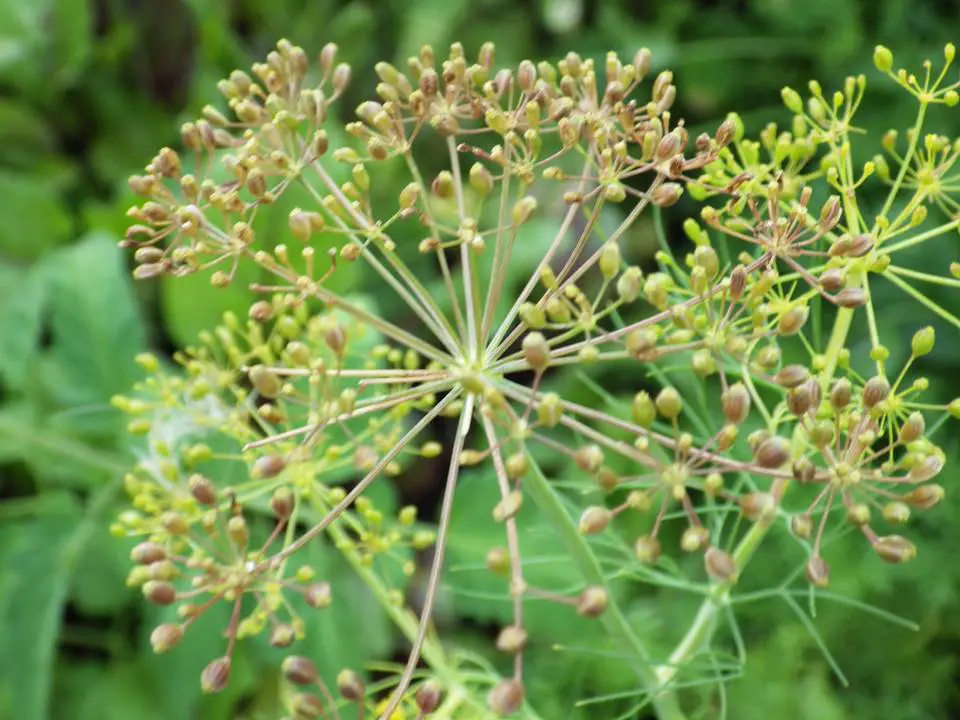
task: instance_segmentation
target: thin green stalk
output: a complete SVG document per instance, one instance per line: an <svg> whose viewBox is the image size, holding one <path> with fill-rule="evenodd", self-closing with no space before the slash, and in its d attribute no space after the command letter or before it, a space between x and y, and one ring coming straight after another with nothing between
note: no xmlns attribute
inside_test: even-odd
<svg viewBox="0 0 960 720"><path fill-rule="evenodd" d="M605 587L607 581L599 562L585 538L581 535L573 518L569 515L534 458L528 454L532 472L524 480L524 488L559 536L587 584ZM652 695L651 702L659 720L685 720L685 716L673 691L663 687L653 667L650 652L640 637L636 634L616 602L611 598L607 608L600 618L609 636L618 642L633 658L632 665L642 684Z"/></svg>

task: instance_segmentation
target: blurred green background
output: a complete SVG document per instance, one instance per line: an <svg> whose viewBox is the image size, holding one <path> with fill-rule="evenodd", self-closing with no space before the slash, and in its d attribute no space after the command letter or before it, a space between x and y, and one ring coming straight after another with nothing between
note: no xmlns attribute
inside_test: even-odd
<svg viewBox="0 0 960 720"><path fill-rule="evenodd" d="M656 68L673 67L679 89L679 112L695 130L715 127L731 109L740 112L751 132L787 117L778 97L782 85L800 86L813 77L832 90L846 74L866 72L872 84L859 123L874 134L912 122L913 104L872 72L871 49L879 41L895 49L898 64L918 68L922 56L938 57L956 26L957 2L939 0L378 0L0 0L0 716L3 720L100 719L275 718L276 687L265 661L248 653L227 694L201 699L196 675L220 647L216 629L191 633L180 652L154 658L146 640L157 616L125 582L128 546L109 537L106 527L123 502L120 480L136 452L109 400L140 377L132 357L148 348L167 354L217 322L224 309L244 310L250 299L241 284L215 292L202 281L133 285L116 244L126 225L125 211L132 201L125 182L163 145L177 145L179 124L216 99L216 80L264 55L283 36L314 53L333 40L356 73L348 109L373 86L373 64L383 59L400 63L427 41L440 49L459 39L472 55L484 40L495 40L499 64L514 64L524 58L557 59L571 49L599 59L611 48L629 58L641 45L652 49ZM903 568L883 567L857 543L832 558L835 591L913 620L921 629L911 632L847 605L823 606L814 624L851 684L843 688L811 633L785 603L774 600L745 605L740 616L749 659L744 675L730 685L729 717L906 720L956 717L960 712L960 565L957 556L960 498L951 492L946 503L916 525L919 559ZM563 718L574 689L592 672L584 658L555 654L535 661L530 693L545 703L544 718ZM960 344L955 328L939 326L939 351L922 366L941 400L960 395L955 363ZM749 571L755 587L776 587L794 568L798 557L781 558L775 541ZM915 308L901 302L880 312L889 339L901 333L901 353L918 321ZM483 638L485 616L466 603L446 623L466 645ZM388 655L394 642L389 627L371 622L357 662ZM652 599L642 609L651 624L668 627L684 622L690 609ZM960 112L936 114L935 129L954 138L960 126ZM948 478L960 459L950 427L937 439L949 453ZM941 267L955 258L943 242L925 261ZM265 238L268 246L282 240L283 221ZM956 299L940 296L940 302L956 312Z"/></svg>

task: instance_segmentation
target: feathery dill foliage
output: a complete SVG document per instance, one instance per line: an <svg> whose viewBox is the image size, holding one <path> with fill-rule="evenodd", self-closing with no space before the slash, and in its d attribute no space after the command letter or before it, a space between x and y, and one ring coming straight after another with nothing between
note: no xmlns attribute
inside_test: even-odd
<svg viewBox="0 0 960 720"><path fill-rule="evenodd" d="M676 91L669 70L646 82L652 59L644 48L627 65L611 53L601 68L572 52L559 62L496 70L492 43L472 63L458 44L439 62L427 46L401 70L380 62L376 98L359 104L354 122L338 126L333 107L349 82L350 70L327 45L314 68L303 50L282 40L251 75L237 70L220 84L230 115L211 106L181 130L189 162L165 147L130 184L142 198L123 246L134 250L138 279L206 273L215 287L231 285L240 264L259 265L261 296L244 319L229 314L167 367L152 356L140 358L149 376L131 396L115 400L146 440L143 459L126 480L133 506L113 526L121 536L140 536L129 581L152 603L177 606L177 620L154 629L155 650L170 651L210 607L223 602L232 608L222 657L212 659L200 681L209 693L227 686L236 643L264 632L273 646L288 647L304 635L303 615L335 604L339 590L297 554L313 542L329 542L344 556L412 645L407 665L374 687L350 667L328 688L310 658L291 654L283 665L289 711L297 717L339 717L351 703L382 717L538 717L525 695L525 614L531 601L553 600L595 623L619 658L635 672L633 701L650 703L660 718L684 718L678 686L711 677L690 662L710 650L716 624L751 556L770 531L790 533L803 549L805 575L816 591L830 582L826 540L852 528L876 556L896 565L917 554L899 527L942 499L943 452L927 437L957 407L921 402L926 379L910 377L911 364L934 347L934 327L918 327L907 362L891 368L872 296L877 283L898 285L952 332L960 320L917 290L924 282L960 287L960 264L946 277L927 275L899 262L917 245L949 240L959 223L955 164L960 144L922 129L932 106L957 104L957 84L945 81L955 51L948 45L942 71L927 63L919 77L898 69L886 48L876 49L876 67L917 98L917 123L899 143L894 130L883 139L884 155L855 168L851 144L866 82L858 76L830 95L811 82L808 97L783 89L793 121L789 131L771 125L751 141L734 113L711 135L692 137L671 111ZM492 466L501 500L493 507L474 507L503 525L503 547L490 548L487 571L500 574L515 615L495 643L516 661L504 678L478 656L440 643L431 625L460 469L483 463ZM653 658L644 634L619 605L624 583L646 583L698 595L703 603L671 655ZM437 525L420 523L413 508L382 514L367 491L420 458L450 458ZM523 503L535 503L582 582L577 588L542 588L528 583L518 527ZM703 205L683 226L693 249L680 261L664 245L654 273L630 264L632 233L640 217L675 204L684 193ZM563 397L572 372L602 387L604 368L660 387L623 402L609 396L590 406ZM290 243L270 248L258 245L257 228L290 186L304 187L315 203L289 212ZM351 263L403 312L338 293L329 281ZM433 562L416 612L401 588L416 571L413 552L430 548ZM863 207L857 190L866 183L889 186L883 207ZM865 323L871 348L860 357L846 346L852 325ZM447 448L436 442L432 424L457 423ZM544 475L544 465L562 468L573 495ZM517 263L531 263L517 284Z"/></svg>

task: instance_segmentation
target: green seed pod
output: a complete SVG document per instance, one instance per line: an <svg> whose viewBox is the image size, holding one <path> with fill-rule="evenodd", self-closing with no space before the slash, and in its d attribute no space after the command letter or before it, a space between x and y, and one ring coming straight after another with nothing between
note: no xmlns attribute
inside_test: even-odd
<svg viewBox="0 0 960 720"><path fill-rule="evenodd" d="M608 242L603 246L598 263L602 275L608 280L613 278L619 273L621 264L621 255L619 247L616 242Z"/></svg>
<svg viewBox="0 0 960 720"><path fill-rule="evenodd" d="M633 357L643 359L647 357L656 347L658 338L656 332L650 328L642 328L633 331L627 335L626 342L626 351Z"/></svg>
<svg viewBox="0 0 960 720"><path fill-rule="evenodd" d="M687 528L682 535L680 543L681 549L685 552L691 553L701 550L709 544L709 530L702 526L692 526Z"/></svg>
<svg viewBox="0 0 960 720"><path fill-rule="evenodd" d="M509 573L511 564L508 552L505 548L499 547L489 549L485 561L487 569L497 575L505 575Z"/></svg>
<svg viewBox="0 0 960 720"><path fill-rule="evenodd" d="M288 624L280 623L271 628L269 636L269 643L272 647L283 648L289 647L296 640L296 635L294 629Z"/></svg>
<svg viewBox="0 0 960 720"><path fill-rule="evenodd" d="M884 506L883 511L883 516L886 521L891 524L900 525L904 524L908 521L911 514L910 506L906 503L898 501L891 501Z"/></svg>
<svg viewBox="0 0 960 720"><path fill-rule="evenodd" d="M495 507L493 511L493 517L496 522L504 522L515 517L522 507L523 497L519 491L514 490L499 502Z"/></svg>
<svg viewBox="0 0 960 720"><path fill-rule="evenodd" d="M927 326L915 332L911 344L912 352L915 357L920 357L929 353L932 351L935 343L935 329L931 326Z"/></svg>
<svg viewBox="0 0 960 720"><path fill-rule="evenodd" d="M894 60L893 53L886 47L882 45L877 45L874 50L873 59L875 65L877 69L884 73L889 73L892 69Z"/></svg>
<svg viewBox="0 0 960 720"><path fill-rule="evenodd" d="M856 503L851 505L847 508L846 517L847 521L853 525L858 527L862 527L866 525L870 522L871 512L869 506L863 503Z"/></svg>
<svg viewBox="0 0 960 720"><path fill-rule="evenodd" d="M683 408L683 401L676 389L669 387L665 387L658 394L655 402L657 411L664 417L669 420L674 420L679 416Z"/></svg>
<svg viewBox="0 0 960 720"><path fill-rule="evenodd" d="M538 419L541 425L548 428L552 428L559 424L563 414L563 407L559 395L555 393L547 393L543 395L537 409Z"/></svg>
<svg viewBox="0 0 960 720"><path fill-rule="evenodd" d="M632 405L632 409L634 421L639 425L645 428L650 428L656 417L656 406L650 396L646 391L640 391L635 396Z"/></svg>
<svg viewBox="0 0 960 720"><path fill-rule="evenodd" d="M227 534L231 541L235 545L240 548L245 548L249 540L249 529L245 520L241 515L235 515L229 519L227 526Z"/></svg>
<svg viewBox="0 0 960 720"><path fill-rule="evenodd" d="M767 492L753 492L745 495L740 499L740 505L743 515L753 522L771 520L776 514L777 504L775 499L771 493Z"/></svg>
<svg viewBox="0 0 960 720"><path fill-rule="evenodd" d="M332 589L330 583L324 581L312 584L307 588L304 594L305 601L308 606L315 609L324 609L330 606L332 602Z"/></svg>

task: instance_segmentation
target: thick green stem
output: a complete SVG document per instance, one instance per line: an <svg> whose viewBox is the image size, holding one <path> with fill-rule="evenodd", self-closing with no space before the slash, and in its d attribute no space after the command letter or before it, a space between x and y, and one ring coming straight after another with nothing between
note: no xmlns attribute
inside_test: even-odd
<svg viewBox="0 0 960 720"><path fill-rule="evenodd" d="M532 457L530 457L532 472L524 478L524 489L558 534L587 584L604 587L607 581L600 564L586 540L580 533L576 523L563 506L557 494ZM635 632L615 601L611 597L606 611L599 617L606 631L633 658L632 665L644 687L650 692L653 706L659 720L686 720L674 692L662 686L652 664L651 654L642 640Z"/></svg>
<svg viewBox="0 0 960 720"><path fill-rule="evenodd" d="M657 688L666 688L673 681L680 669L709 644L716 629L718 616L727 605L735 581L715 583L702 602L688 630L672 652L667 663L656 669ZM844 347L852 324L853 309L839 308L826 351L826 363L821 375L821 384L826 389L832 381L838 362L839 354ZM735 563L741 574L774 523L771 521L755 523L738 544L733 553Z"/></svg>

